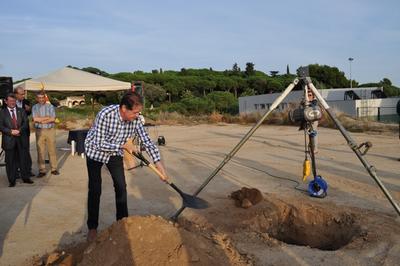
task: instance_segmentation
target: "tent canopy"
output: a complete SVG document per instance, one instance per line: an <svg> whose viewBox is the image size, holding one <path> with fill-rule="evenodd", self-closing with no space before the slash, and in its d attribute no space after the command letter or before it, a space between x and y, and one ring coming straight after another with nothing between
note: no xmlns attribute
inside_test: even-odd
<svg viewBox="0 0 400 266"><path fill-rule="evenodd" d="M20 86L29 91L38 91L44 89L46 91L54 91L73 92L77 91L82 92L117 91L130 89L131 85L129 82L124 82L115 80L80 70L67 67L64 67L45 76L31 79L14 85L14 87Z"/></svg>

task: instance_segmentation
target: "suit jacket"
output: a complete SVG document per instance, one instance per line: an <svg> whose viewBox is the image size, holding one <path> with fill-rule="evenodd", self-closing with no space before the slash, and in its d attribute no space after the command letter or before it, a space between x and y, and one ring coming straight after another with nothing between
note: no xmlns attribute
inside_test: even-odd
<svg viewBox="0 0 400 266"><path fill-rule="evenodd" d="M30 109L30 111L26 111L25 107L28 105L29 106L32 108L32 106L29 100L25 99L23 99L22 104L22 108L25 112L27 117L28 117L28 121L27 134L28 139L30 135L29 119L29 117L31 114L32 113Z"/></svg>
<svg viewBox="0 0 400 266"><path fill-rule="evenodd" d="M21 143L22 148L29 148L29 141L27 137L28 121L25 111L26 110L16 107L17 123L18 128L20 131L20 136L15 136L11 135L11 131L13 127L12 119L7 107L0 110L0 130L2 133L2 147L4 150L9 149L14 149L18 141Z"/></svg>

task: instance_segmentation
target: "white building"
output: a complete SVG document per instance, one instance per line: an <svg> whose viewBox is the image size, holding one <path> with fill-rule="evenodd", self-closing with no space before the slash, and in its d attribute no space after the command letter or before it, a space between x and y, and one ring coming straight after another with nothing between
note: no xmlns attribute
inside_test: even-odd
<svg viewBox="0 0 400 266"><path fill-rule="evenodd" d="M396 105L400 98L386 98L381 87L374 87L370 88L345 88L321 90L319 92L331 108L354 117L375 117L379 120L385 116L392 116L397 117L396 109ZM239 97L239 110L240 114L246 114L255 112L264 113L269 109L271 105L282 93L274 93L272 94L267 94L243 97ZM278 107L277 110L281 111L287 108L291 103L298 104L303 99L304 91L291 91Z"/></svg>
<svg viewBox="0 0 400 266"><path fill-rule="evenodd" d="M85 104L85 96L83 95L81 96L69 96L65 99L64 100L60 100L60 106L66 106L70 108L74 106Z"/></svg>

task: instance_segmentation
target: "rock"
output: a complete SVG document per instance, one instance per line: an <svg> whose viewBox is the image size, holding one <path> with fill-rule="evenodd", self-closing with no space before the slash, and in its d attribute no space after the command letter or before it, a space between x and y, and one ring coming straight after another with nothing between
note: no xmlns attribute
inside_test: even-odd
<svg viewBox="0 0 400 266"><path fill-rule="evenodd" d="M69 254L57 265L62 266L73 266L73 258L71 254Z"/></svg>
<svg viewBox="0 0 400 266"><path fill-rule="evenodd" d="M252 206L253 205L249 199L245 198L246 199L243 199L241 206L241 207L246 209Z"/></svg>
<svg viewBox="0 0 400 266"><path fill-rule="evenodd" d="M59 259L60 255L59 253L55 252L52 253L48 256L46 261L46 265L49 265L53 263Z"/></svg>

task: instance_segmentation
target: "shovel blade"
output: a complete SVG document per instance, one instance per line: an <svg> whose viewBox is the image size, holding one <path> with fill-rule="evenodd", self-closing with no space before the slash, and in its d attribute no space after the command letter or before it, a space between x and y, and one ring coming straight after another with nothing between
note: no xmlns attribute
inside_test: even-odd
<svg viewBox="0 0 400 266"><path fill-rule="evenodd" d="M209 207L210 206L208 202L198 197L189 195L187 194L183 194L185 195L181 195L183 200L183 206L190 208L197 209L204 209Z"/></svg>
<svg viewBox="0 0 400 266"><path fill-rule="evenodd" d="M179 193L182 198L183 202L183 206L186 207L196 209L204 209L209 207L211 205L206 201L198 197L187 194L180 190L175 184L171 183L169 185L175 190Z"/></svg>

